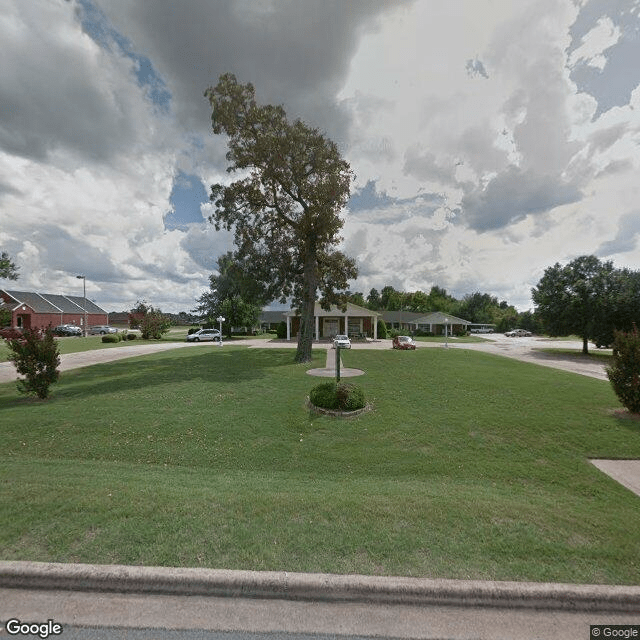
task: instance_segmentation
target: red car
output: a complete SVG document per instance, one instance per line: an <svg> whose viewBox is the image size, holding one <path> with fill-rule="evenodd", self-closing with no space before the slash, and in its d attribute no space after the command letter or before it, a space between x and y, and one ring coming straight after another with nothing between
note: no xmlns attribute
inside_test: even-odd
<svg viewBox="0 0 640 640"><path fill-rule="evenodd" d="M416 350L416 344L414 340L409 336L398 336L393 339L393 348L403 350Z"/></svg>

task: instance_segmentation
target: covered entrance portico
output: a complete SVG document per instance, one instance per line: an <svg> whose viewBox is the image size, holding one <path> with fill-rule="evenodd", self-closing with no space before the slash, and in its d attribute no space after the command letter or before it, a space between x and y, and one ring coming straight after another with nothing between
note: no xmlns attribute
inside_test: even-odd
<svg viewBox="0 0 640 640"><path fill-rule="evenodd" d="M360 337L366 337L377 339L377 319L380 314L374 311L349 303L344 312L334 305L328 310L323 309L316 301L314 312L315 328L314 333L316 342L322 339L331 339L339 334L345 334L355 338ZM287 340L291 340L299 332L300 318L296 311L292 310L285 313L287 329Z"/></svg>

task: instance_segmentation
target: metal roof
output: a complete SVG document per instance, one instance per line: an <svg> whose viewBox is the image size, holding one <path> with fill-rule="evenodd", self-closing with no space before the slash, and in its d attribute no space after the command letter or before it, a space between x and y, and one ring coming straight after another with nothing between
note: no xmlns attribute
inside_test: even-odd
<svg viewBox="0 0 640 640"><path fill-rule="evenodd" d="M107 312L89 299L86 299L86 309L87 313L96 314L106 314ZM85 299L81 296L64 296L68 299L83 309L85 308Z"/></svg>
<svg viewBox="0 0 640 640"><path fill-rule="evenodd" d="M16 301L14 308L22 304L29 306L35 313L73 313L80 314L84 313L84 298L81 296L66 296L58 294L41 294L34 292L30 292L10 290L2 290ZM86 299L86 312L92 314L106 314L107 312L91 301Z"/></svg>
<svg viewBox="0 0 640 640"><path fill-rule="evenodd" d="M73 314L83 313L83 309L63 295L49 294L40 294L44 299L54 305L61 311L65 313L75 313Z"/></svg>
<svg viewBox="0 0 640 640"><path fill-rule="evenodd" d="M16 300L17 306L21 304L29 306L35 313L61 313L61 309L56 306L52 303L48 301L39 294L34 292L14 291L5 290L6 293Z"/></svg>

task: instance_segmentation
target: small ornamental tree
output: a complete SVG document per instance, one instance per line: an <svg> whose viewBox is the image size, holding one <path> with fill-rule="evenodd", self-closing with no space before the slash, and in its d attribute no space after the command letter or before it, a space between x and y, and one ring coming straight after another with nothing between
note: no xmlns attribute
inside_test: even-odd
<svg viewBox="0 0 640 640"><path fill-rule="evenodd" d="M615 332L615 336L613 348L613 364L606 371L613 388L623 406L632 413L640 414L640 334L635 324L631 332Z"/></svg>
<svg viewBox="0 0 640 640"><path fill-rule="evenodd" d="M170 318L157 310L151 310L144 315L140 322L141 337L146 340L151 339L161 339L164 334L168 332L171 325Z"/></svg>
<svg viewBox="0 0 640 640"><path fill-rule="evenodd" d="M19 379L17 385L20 392L30 395L34 395L41 399L46 399L49 395L49 387L58 380L60 359L59 348L51 330L47 328L46 330L36 329L25 329L20 337L7 340L9 351L9 360L15 365L18 375L23 375L25 379Z"/></svg>

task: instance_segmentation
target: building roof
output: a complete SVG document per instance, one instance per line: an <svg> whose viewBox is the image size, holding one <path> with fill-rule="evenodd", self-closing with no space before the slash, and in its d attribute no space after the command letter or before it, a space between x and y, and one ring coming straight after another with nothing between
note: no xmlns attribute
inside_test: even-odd
<svg viewBox="0 0 640 640"><path fill-rule="evenodd" d="M79 314L83 313L83 309L63 295L49 294L40 294L46 301L58 308L59 312L68 313Z"/></svg>
<svg viewBox="0 0 640 640"><path fill-rule="evenodd" d="M92 301L86 298L86 309L87 313L92 314L107 314L107 312ZM64 296L68 299L83 309L85 309L85 298L81 296Z"/></svg>
<svg viewBox="0 0 640 640"><path fill-rule="evenodd" d="M452 315L441 312L435 312L428 314L411 321L411 324L421 325L422 324L429 324L442 325L446 324L451 325L467 325L472 324L470 321L456 317Z"/></svg>
<svg viewBox="0 0 640 640"><path fill-rule="evenodd" d="M333 317L338 316L342 317L346 316L353 317L376 317L381 315L380 313L348 302L344 312L335 305L331 305L329 310L322 309L320 303L316 301L314 311L314 316L321 317ZM286 311L284 315L291 317L297 316L300 314L295 310Z"/></svg>
<svg viewBox="0 0 640 640"><path fill-rule="evenodd" d="M13 290L3 290L3 292L16 301L13 309L22 304L29 306L35 313L73 313L80 314L84 313L84 305L85 299L81 296L66 296L58 294L42 294L34 292L17 291ZM107 312L91 301L86 299L86 312L92 314L106 314Z"/></svg>
<svg viewBox="0 0 640 640"><path fill-rule="evenodd" d="M60 313L62 309L60 309L37 293L11 290L11 291L5 290L3 291L16 301L14 308L21 305L28 305L35 313Z"/></svg>
<svg viewBox="0 0 640 640"><path fill-rule="evenodd" d="M416 319L424 316L424 313L420 313L407 311L385 311L380 312L385 322L404 323L408 323L412 322Z"/></svg>
<svg viewBox="0 0 640 640"><path fill-rule="evenodd" d="M262 310L260 317L260 322L269 324L276 323L283 321L285 317L285 310Z"/></svg>

